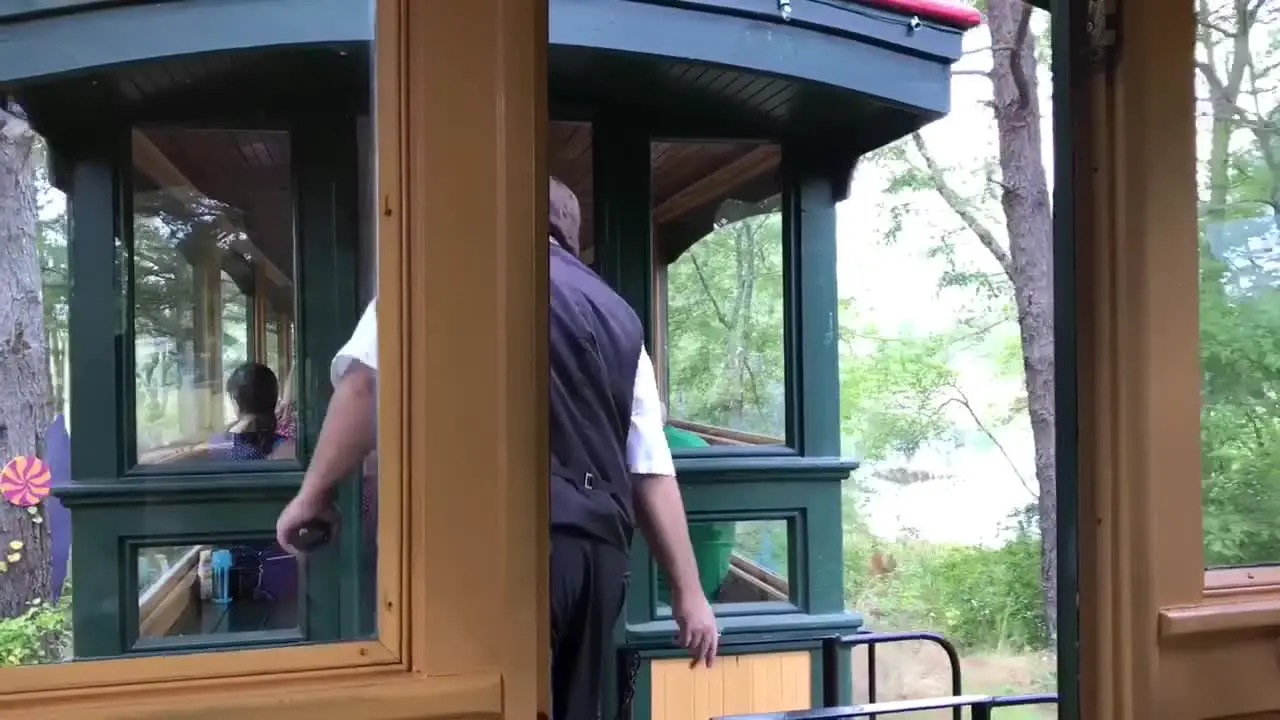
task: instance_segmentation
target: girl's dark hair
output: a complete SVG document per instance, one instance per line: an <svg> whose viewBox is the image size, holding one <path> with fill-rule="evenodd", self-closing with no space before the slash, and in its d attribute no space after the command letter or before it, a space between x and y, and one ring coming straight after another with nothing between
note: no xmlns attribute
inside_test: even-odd
<svg viewBox="0 0 1280 720"><path fill-rule="evenodd" d="M247 440L265 457L271 453L277 441L277 419L275 413L279 395L279 384L275 373L268 367L259 363L247 362L237 367L227 380L226 389L241 415L249 415L253 420L251 428L236 435Z"/></svg>

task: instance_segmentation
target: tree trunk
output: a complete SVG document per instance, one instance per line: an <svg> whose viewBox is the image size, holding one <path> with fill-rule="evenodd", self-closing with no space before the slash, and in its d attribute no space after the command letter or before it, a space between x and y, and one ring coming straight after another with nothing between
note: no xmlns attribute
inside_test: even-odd
<svg viewBox="0 0 1280 720"><path fill-rule="evenodd" d="M992 41L993 63L991 78L994 88L993 110L997 121L1002 185L1001 198L1009 241L1010 273L1013 283L1021 335L1028 405L1035 450L1035 467L1038 484L1038 516L1042 545L1041 581L1044 592L1045 612L1051 637L1056 637L1057 619L1056 475L1055 456L1053 283L1051 204L1042 153L1035 38L1030 31L1030 7L1021 0L988 0L987 19Z"/></svg>
<svg viewBox="0 0 1280 720"><path fill-rule="evenodd" d="M39 456L43 451L43 435L51 419L50 370L43 321L41 278L36 241L38 206L34 152L35 136L16 106L0 110L0 464L20 455ZM44 524L33 522L30 512L0 500L0 559L5 562L5 572L0 577L0 617L11 617L23 613L33 599L50 597L49 537Z"/></svg>

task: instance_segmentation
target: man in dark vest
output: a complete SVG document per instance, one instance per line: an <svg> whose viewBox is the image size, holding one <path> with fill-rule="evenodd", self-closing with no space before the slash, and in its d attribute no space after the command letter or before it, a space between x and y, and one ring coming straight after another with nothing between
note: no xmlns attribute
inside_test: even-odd
<svg viewBox="0 0 1280 720"><path fill-rule="evenodd" d="M643 346L643 329L633 309L576 257L580 218L578 200L562 183L552 179L550 206L550 408L551 602L553 706L555 720L596 720L599 716L604 663L612 648L612 632L626 596L629 549L634 526L639 526L672 586L672 613L679 629L678 640L698 662L710 665L718 649L718 634L712 609L702 592L683 505L663 427L663 413L652 362ZM332 500L335 489L376 446L376 299L368 305L353 335L330 365L334 391L302 487L277 520L277 540L288 549L299 528L316 519L337 523Z"/></svg>
<svg viewBox="0 0 1280 720"><path fill-rule="evenodd" d="M702 591L671 455L664 433L663 413L652 362L645 349L642 324L633 309L577 257L580 213L577 197L554 177L550 183L550 366L551 598L553 706L555 720L594 720L598 716L604 665L612 647L612 633L626 596L630 545L634 525L638 525L672 585L672 612L680 630L679 641L698 661L710 665L717 651L718 634L713 613Z"/></svg>

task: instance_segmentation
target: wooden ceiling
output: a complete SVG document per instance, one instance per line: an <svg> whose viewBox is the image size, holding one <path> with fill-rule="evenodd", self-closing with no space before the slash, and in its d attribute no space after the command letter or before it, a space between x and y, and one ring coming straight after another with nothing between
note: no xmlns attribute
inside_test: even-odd
<svg viewBox="0 0 1280 720"><path fill-rule="evenodd" d="M651 197L655 241L665 246L659 254L669 262L691 242L710 231L717 210L724 201L731 198L757 202L779 192L781 187L777 174L781 158L780 148L774 144L757 142L699 141L653 141L651 145ZM590 257L589 249L594 247L592 132L590 122L551 122L549 157L549 172L568 185L578 196L582 211L580 242L583 253Z"/></svg>
<svg viewBox="0 0 1280 720"><path fill-rule="evenodd" d="M245 129L205 129L166 126L145 128L134 132L135 193L160 190L170 203L179 205L193 192L229 206L224 232L243 232L234 254L251 257L268 277L273 302L281 311L291 305L294 273L294 203L291 179L291 152L288 132ZM778 145L755 142L699 141L656 141L651 144L651 171L654 238L663 246L660 255L668 262L712 228L718 207L728 198L757 202L777 193L780 186L776 177L781 155ZM592 131L590 123L551 122L549 172L564 181L578 196L582 209L581 245L585 254L594 246Z"/></svg>
<svg viewBox="0 0 1280 720"><path fill-rule="evenodd" d="M140 193L151 193L173 213L180 215L202 196L226 205L216 222L218 232L235 238L223 266L247 292L253 281L251 269L245 278L245 264L237 258L249 257L251 266L261 270L267 281L269 297L278 311L290 312L293 300L294 258L294 200L292 192L289 133L283 131L150 127L133 132L133 146L135 206L140 204Z"/></svg>

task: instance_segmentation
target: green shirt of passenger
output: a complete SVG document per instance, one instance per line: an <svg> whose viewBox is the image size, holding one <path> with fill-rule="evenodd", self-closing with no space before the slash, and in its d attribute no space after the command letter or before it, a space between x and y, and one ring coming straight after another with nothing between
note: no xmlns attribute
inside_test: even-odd
<svg viewBox="0 0 1280 720"><path fill-rule="evenodd" d="M672 450L702 447L708 447L709 443L696 433L668 424L664 428L664 432L669 446Z"/></svg>
<svg viewBox="0 0 1280 720"><path fill-rule="evenodd" d="M729 572L730 559L735 541L735 522L696 522L689 525L689 532L702 588L708 599L714 602L721 584ZM697 433L667 424L664 431L669 447L673 450L706 447L711 445ZM663 602L669 602L669 592L665 578L659 575L658 587L659 599Z"/></svg>

